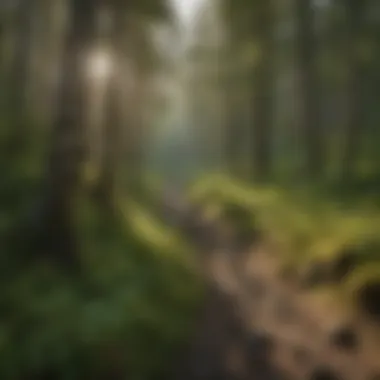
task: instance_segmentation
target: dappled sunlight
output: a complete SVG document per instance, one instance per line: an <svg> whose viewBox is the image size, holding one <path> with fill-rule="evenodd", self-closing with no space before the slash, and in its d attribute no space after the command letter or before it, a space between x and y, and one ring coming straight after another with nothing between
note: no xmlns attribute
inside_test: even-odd
<svg viewBox="0 0 380 380"><path fill-rule="evenodd" d="M112 56L110 52L104 49L102 50L96 50L89 55L86 62L87 70L89 76L91 80L98 81L104 81L112 74L113 66Z"/></svg>

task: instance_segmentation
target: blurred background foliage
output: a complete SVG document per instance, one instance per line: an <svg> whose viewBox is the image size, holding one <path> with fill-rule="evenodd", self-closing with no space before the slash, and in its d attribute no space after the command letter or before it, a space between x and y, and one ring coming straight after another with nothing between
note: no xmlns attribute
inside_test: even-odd
<svg viewBox="0 0 380 380"><path fill-rule="evenodd" d="M203 0L194 7L189 2L101 0L21 0L0 2L0 253L0 378L5 379L149 379L168 378L185 341L193 332L192 322L203 297L204 285L197 274L196 252L177 230L164 223L160 203L167 188L173 188L219 213L226 213L241 229L260 230L278 245L284 271L290 269L298 279L320 262L332 265L343 257L355 257L349 273L337 286L351 302L356 289L379 280L379 196L380 2L376 0Z"/></svg>

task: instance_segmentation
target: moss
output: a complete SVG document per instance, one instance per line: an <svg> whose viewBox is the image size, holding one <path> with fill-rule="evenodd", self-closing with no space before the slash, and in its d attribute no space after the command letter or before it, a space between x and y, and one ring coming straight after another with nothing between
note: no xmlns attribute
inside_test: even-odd
<svg viewBox="0 0 380 380"><path fill-rule="evenodd" d="M307 188L297 190L273 186L253 186L218 176L196 184L190 192L195 199L217 199L220 205L232 209L232 218L241 229L249 225L262 232L277 244L279 252L278 256L284 272L292 278L306 274L311 282L326 285L340 286L348 298L347 302L353 299L353 291L347 291L354 278L360 278L364 267L374 268L380 257L380 210L373 204L367 204L362 202L340 203L326 192L317 192ZM380 272L376 272L373 277L380 280ZM368 279L369 273L366 268L364 278Z"/></svg>

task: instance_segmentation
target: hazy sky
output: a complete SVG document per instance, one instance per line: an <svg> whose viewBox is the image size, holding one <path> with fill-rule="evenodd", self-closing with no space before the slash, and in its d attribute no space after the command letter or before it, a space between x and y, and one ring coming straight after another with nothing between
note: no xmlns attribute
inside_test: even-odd
<svg viewBox="0 0 380 380"><path fill-rule="evenodd" d="M174 4L176 9L177 9L179 15L184 23L188 24L191 23L193 17L198 7L202 2L206 1L208 0L171 0Z"/></svg>

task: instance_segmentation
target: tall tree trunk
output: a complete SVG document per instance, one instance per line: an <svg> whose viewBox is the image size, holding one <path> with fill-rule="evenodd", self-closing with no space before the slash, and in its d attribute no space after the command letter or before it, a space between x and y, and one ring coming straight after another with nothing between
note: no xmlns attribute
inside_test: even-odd
<svg viewBox="0 0 380 380"><path fill-rule="evenodd" d="M273 122L274 62L274 5L271 0L265 0L259 5L262 9L258 13L258 18L256 22L256 33L258 37L260 46L260 58L255 70L254 87L253 108L254 112L253 117L253 155L254 175L259 180L264 179L271 175L272 163L272 136Z"/></svg>
<svg viewBox="0 0 380 380"><path fill-rule="evenodd" d="M120 85L115 72L113 72L108 85L106 100L106 124L103 128L103 142L100 166L100 172L99 181L97 185L100 197L107 202L113 202L115 194L119 159L120 153L121 136L120 134L122 126L122 121L121 110L119 105L120 97Z"/></svg>
<svg viewBox="0 0 380 380"><path fill-rule="evenodd" d="M300 106L299 112L300 132L304 135L305 141L306 157L306 166L304 175L311 177L320 176L324 168L323 135L322 129L319 122L319 99L316 74L315 59L314 60L316 46L315 39L313 9L312 0L296 0L296 21L297 25L296 40L296 55L299 83L299 90L298 99Z"/></svg>
<svg viewBox="0 0 380 380"><path fill-rule="evenodd" d="M31 61L31 36L33 20L35 13L36 1L30 0L22 0L17 5L15 12L13 49L7 86L6 111L9 112L10 122L12 129L9 140L9 144L8 148L10 153L17 154L23 150L27 141L25 126L27 115L27 99L26 95Z"/></svg>
<svg viewBox="0 0 380 380"><path fill-rule="evenodd" d="M122 75L125 74L122 69L122 58L121 53L123 49L122 45L124 36L125 24L125 15L123 11L116 6L111 8L112 22L112 26L109 34L109 38L112 48L112 58L113 66L110 74L108 86L106 91L105 118L105 124L103 128L103 143L100 173L97 191L103 201L107 204L112 205L115 196L118 167L120 160L122 126L124 119L122 105L120 99L121 93Z"/></svg>
<svg viewBox="0 0 380 380"><path fill-rule="evenodd" d="M75 201L80 185L81 172L84 156L84 138L85 134L84 127L85 108L88 88L85 63L89 49L93 41L96 28L96 0L69 0L68 16L69 24L64 46L62 61L62 69L59 88L57 113L53 125L52 145L47 176L47 191L44 210L44 244L48 254L55 255L64 262L70 263L77 260L78 247L75 232Z"/></svg>
<svg viewBox="0 0 380 380"><path fill-rule="evenodd" d="M124 134L126 142L125 147L126 155L125 157L128 170L128 190L138 194L141 192L143 178L142 177L144 153L145 154L144 148L146 145L146 137L148 132L146 120L144 118L144 108L146 105L147 88L146 77L147 73L134 70L135 82L132 90L127 98L131 106L127 107L126 124L128 128Z"/></svg>
<svg viewBox="0 0 380 380"><path fill-rule="evenodd" d="M244 129L242 125L242 116L239 112L239 108L238 105L229 92L226 88L225 101L225 139L225 147L226 163L228 167L229 173L233 176L239 175L239 159L241 158L243 149L242 139L246 137L244 134Z"/></svg>
<svg viewBox="0 0 380 380"><path fill-rule="evenodd" d="M364 21L363 16L366 6L366 0L347 0L346 10L348 26L347 41L347 60L349 68L349 76L347 89L348 93L347 112L347 121L344 139L342 166L342 175L344 179L349 179L354 171L354 167L357 161L360 148L360 142L362 135L361 131L363 127L362 122L364 102L362 69L357 50L360 43L360 37Z"/></svg>
<svg viewBox="0 0 380 380"><path fill-rule="evenodd" d="M52 107L54 100L56 81L55 79L58 68L59 54L61 50L64 36L64 20L65 0L35 0L38 4L35 13L33 29L31 63L32 67L30 84L30 88L28 92L28 102L32 110L32 117L40 124L46 126L51 122L52 112Z"/></svg>

